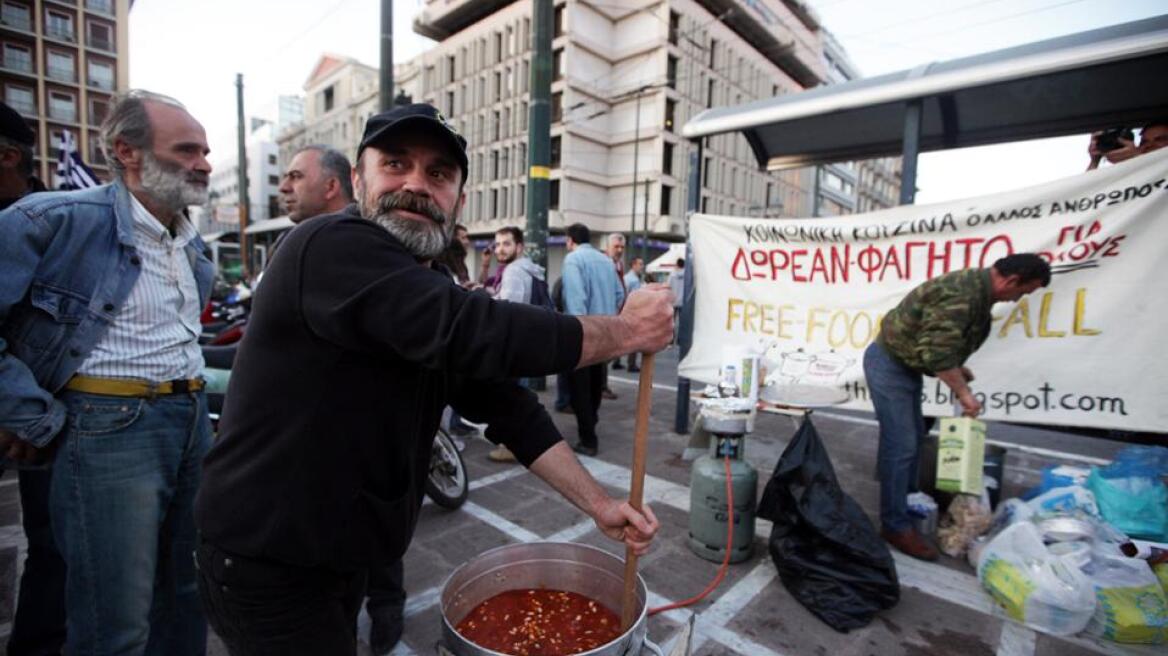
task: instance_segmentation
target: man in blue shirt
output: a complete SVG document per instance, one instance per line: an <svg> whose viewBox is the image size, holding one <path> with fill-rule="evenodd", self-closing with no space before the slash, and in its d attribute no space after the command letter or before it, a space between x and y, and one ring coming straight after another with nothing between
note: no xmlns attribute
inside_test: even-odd
<svg viewBox="0 0 1168 656"><path fill-rule="evenodd" d="M630 263L630 269L623 277L625 292L629 294L638 289L643 285L642 276L644 268L644 263L643 259L639 257L634 257ZM627 370L631 373L637 373L641 370L637 365L637 353L634 352L627 355Z"/></svg>
<svg viewBox="0 0 1168 656"><path fill-rule="evenodd" d="M611 259L590 245L590 229L578 223L567 227L567 248L569 252L563 263L563 294L566 313L572 315L616 315L623 302L624 292ZM571 406L577 419L579 442L572 447L578 453L591 456L596 455L598 444L595 430L605 376L605 362L577 369L570 374L570 388Z"/></svg>

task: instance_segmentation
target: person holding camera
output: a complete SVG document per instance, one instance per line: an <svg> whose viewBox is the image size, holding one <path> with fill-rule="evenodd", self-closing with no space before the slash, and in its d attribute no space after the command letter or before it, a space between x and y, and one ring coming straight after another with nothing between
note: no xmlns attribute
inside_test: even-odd
<svg viewBox="0 0 1168 656"><path fill-rule="evenodd" d="M1132 129L1123 127L1106 130L1092 134L1088 152L1091 159L1087 171L1096 170L1104 158L1113 164L1168 146L1168 119L1149 122L1141 129L1140 140L1138 146Z"/></svg>

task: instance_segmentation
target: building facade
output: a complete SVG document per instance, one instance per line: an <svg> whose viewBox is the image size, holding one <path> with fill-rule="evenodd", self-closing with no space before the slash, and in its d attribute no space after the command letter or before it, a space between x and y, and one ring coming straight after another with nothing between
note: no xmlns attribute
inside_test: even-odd
<svg viewBox="0 0 1168 656"><path fill-rule="evenodd" d="M829 81L829 59L824 56L824 33L812 11L797 0L688 0L608 2L558 0L554 5L551 159L550 262L554 278L563 255L561 231L574 222L586 223L597 235L635 230L634 248L643 230L655 246L684 239L690 155L698 150L679 134L686 121L707 108L740 104L806 89ZM425 0L413 23L416 32L439 41L434 47L395 69L395 84L414 100L435 104L467 139L470 165L463 221L474 236L485 239L502 226L525 224L532 45L532 2L511 0ZM745 138L736 132L703 139L700 212L759 217L800 217L855 212L858 172L852 165L762 172ZM324 55L305 84L305 122L280 137L281 161L305 143L326 143L353 154L365 121L377 110L377 69L343 57Z"/></svg>
<svg viewBox="0 0 1168 656"><path fill-rule="evenodd" d="M260 121L257 128L248 135L245 144L247 167L249 205L248 224L281 216L283 212L278 190L281 182L281 170L278 147L275 141L275 126L265 121ZM210 178L208 211L199 213L198 228L202 234L211 234L218 232L235 231L239 230L239 207L240 199L238 154L233 152L212 163L212 172Z"/></svg>
<svg viewBox="0 0 1168 656"><path fill-rule="evenodd" d="M108 112L112 95L128 88L128 18L131 0L1 0L0 5L0 85L3 101L24 116L36 135L35 151L37 176L55 188L55 169L62 132L70 132L82 157L102 179L110 179L110 173L100 146L99 127Z"/></svg>
<svg viewBox="0 0 1168 656"><path fill-rule="evenodd" d="M771 0L671 0L667 2L594 3L581 0L563 0L554 8L550 228L554 232L578 221L601 233L648 229L651 238L674 241L684 238L690 144L678 134L687 120L706 108L737 104L793 92L822 83L825 75L818 22L800 3ZM531 2L430 0L415 20L415 30L440 42L420 57L421 98L438 106L468 138L470 144L467 225L475 234L487 234L504 225L523 224L531 47ZM771 173L760 171L745 139L736 133L705 139L700 211L758 217L810 215L814 177L809 169Z"/></svg>

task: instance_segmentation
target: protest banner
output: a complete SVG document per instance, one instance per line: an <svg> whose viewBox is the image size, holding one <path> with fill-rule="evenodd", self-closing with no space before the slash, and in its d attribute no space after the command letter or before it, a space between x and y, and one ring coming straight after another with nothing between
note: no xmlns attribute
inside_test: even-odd
<svg viewBox="0 0 1168 656"><path fill-rule="evenodd" d="M871 409L862 369L863 351L876 336L883 316L917 284L957 269L991 266L999 257L1018 252L1037 252L1052 264L1052 284L1014 303L995 304L990 338L967 362L978 378L972 385L989 419L1089 427L1155 431L1168 430L1168 357L1163 335L1168 328L1168 277L1161 270L1168 243L1168 148L1103 169L1012 192L931 205L905 206L867 214L828 218L779 220L697 215L691 219L696 305L693 347L680 366L679 374L700 382L715 383L726 347L762 353L768 381L833 386L847 391L849 408ZM945 384L929 376L923 390L925 414L950 416L954 399Z"/></svg>

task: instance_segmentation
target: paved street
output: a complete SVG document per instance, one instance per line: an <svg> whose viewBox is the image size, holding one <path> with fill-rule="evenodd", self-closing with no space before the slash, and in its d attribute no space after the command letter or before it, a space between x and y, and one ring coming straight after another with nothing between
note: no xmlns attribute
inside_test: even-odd
<svg viewBox="0 0 1168 656"><path fill-rule="evenodd" d="M1152 654L1152 649L1127 649L1083 639L1055 639L998 619L967 563L944 558L937 565L897 557L902 596L899 606L880 614L868 627L846 634L835 633L806 611L784 590L767 551L768 522L758 520L753 558L732 566L726 579L708 599L689 609L672 611L650 619L649 635L657 643L667 645L692 612L697 614L693 654L758 656L818 654L847 655L999 654L1004 656L1115 653ZM436 601L443 581L455 567L485 550L508 543L538 540L572 541L596 545L622 555L622 547L598 534L589 520L519 466L492 463L485 456L491 445L481 438L469 439L464 455L473 484L468 503L453 513L427 503L405 562L408 599L406 635L396 654L432 654L441 629ZM657 545L639 564L655 606L695 595L714 577L718 565L695 557L686 546L690 466L679 457L689 438L673 433L676 350L659 355L651 419L646 494L663 526ZM994 424L989 438L1017 445L1008 451L1005 493L1011 496L1035 482L1040 468L1055 461L1083 464L1110 457L1122 444L1064 433ZM875 519L879 486L873 477L876 440L874 421L861 413L817 412L814 419L845 489ZM605 402L601 409L600 456L582 460L613 495L627 495L632 444L635 377L624 372L612 372L609 383L620 399ZM15 477L7 472L0 484L0 629L6 636L10 628L15 576L25 543L20 529ZM747 458L759 471L760 492L796 425L787 417L763 416L747 442ZM575 420L571 415L554 414L555 421L569 441L575 438ZM555 385L541 396L550 408ZM211 654L226 653L213 639ZM363 615L361 633L367 639L368 621ZM1066 453L1060 458L1051 457L1051 449Z"/></svg>

